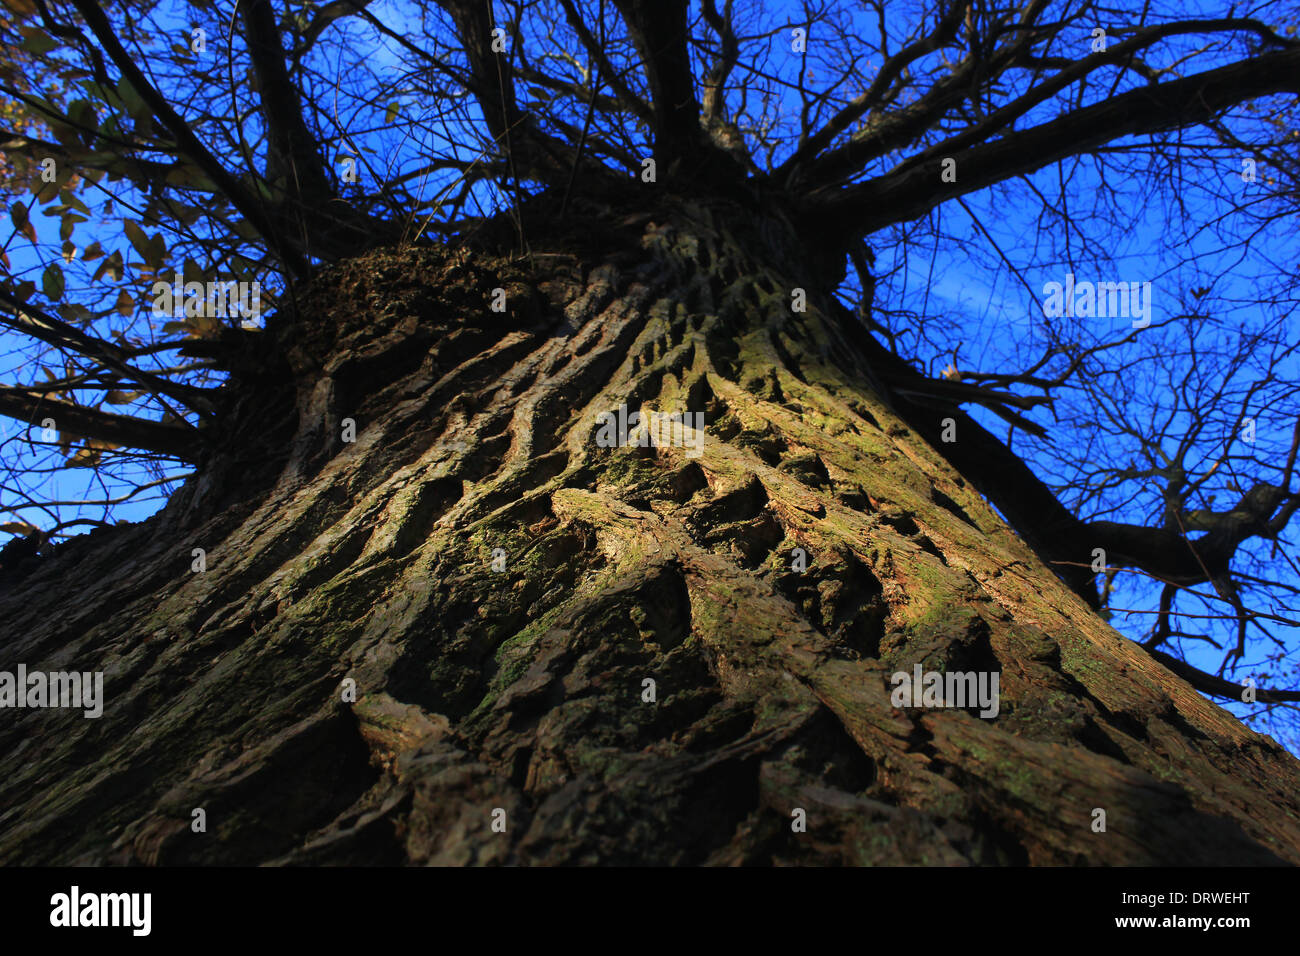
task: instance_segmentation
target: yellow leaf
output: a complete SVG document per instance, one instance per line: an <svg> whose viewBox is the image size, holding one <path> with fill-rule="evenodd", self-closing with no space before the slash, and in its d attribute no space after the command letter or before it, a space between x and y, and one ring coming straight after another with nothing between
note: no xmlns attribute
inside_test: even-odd
<svg viewBox="0 0 1300 956"><path fill-rule="evenodd" d="M98 449L82 448L76 451L67 461L68 467L93 467L98 464L101 458L101 453Z"/></svg>

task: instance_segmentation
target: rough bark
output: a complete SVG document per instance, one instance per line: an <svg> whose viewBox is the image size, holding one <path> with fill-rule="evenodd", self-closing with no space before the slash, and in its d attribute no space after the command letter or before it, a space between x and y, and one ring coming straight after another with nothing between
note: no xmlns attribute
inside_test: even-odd
<svg viewBox="0 0 1300 956"><path fill-rule="evenodd" d="M472 248L390 248L329 269L279 317L233 379L201 472L153 520L76 540L0 578L3 665L105 671L104 716L53 710L6 711L0 727L0 863L784 863L1069 864L1292 863L1300 861L1300 765L1269 738L1253 733L1108 627L1042 563L954 469L876 395L870 370L826 295L834 282L778 211L682 202L652 214L573 201L564 224L544 205L523 218L530 256L495 255L490 231ZM1002 708L994 720L958 708L892 708L888 675L920 663L928 670L999 670ZM705 413L708 434L698 459L679 447L598 448L595 415L622 406ZM506 314L487 309L492 289L507 290ZM205 808L209 832L191 832L191 810ZM193 547L207 549L207 571L190 571ZM791 312L794 288L808 290L807 312ZM807 811L807 833L791 832L793 809ZM344 418L356 420L356 442L339 441ZM795 547L810 555L806 571L791 567ZM1092 831L1094 808L1106 810L1106 832ZM642 701L644 679L656 681L657 702ZM506 810L506 832L491 829L495 809Z"/></svg>

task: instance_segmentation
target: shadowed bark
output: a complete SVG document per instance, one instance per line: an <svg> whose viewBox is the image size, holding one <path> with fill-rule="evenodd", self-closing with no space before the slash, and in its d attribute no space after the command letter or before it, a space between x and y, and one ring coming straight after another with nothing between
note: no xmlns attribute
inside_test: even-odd
<svg viewBox="0 0 1300 956"><path fill-rule="evenodd" d="M531 255L513 259L510 236L485 229L471 246L385 249L328 269L298 296L297 313L272 316L207 440L217 450L161 514L143 524L96 533L9 573L0 586L5 666L105 671L104 716L53 710L9 711L0 730L0 861L7 863L599 863L1256 864L1300 861L1300 765L1269 738L1253 733L1106 625L998 518L964 478L881 399L860 341L828 297L833 284L775 205L756 216L728 203L656 202L656 212L574 198L559 226L552 197L523 212ZM919 664L929 671L998 672L1002 697L995 719L957 708L891 706L889 676ZM704 414L703 447L599 447L596 416L620 408ZM193 809L206 810L207 833L191 832ZM192 548L206 550L206 571L191 571ZM494 289L505 290L507 311L490 311ZM793 290L806 290L807 311L792 312ZM792 831L795 810L806 811L807 832Z"/></svg>

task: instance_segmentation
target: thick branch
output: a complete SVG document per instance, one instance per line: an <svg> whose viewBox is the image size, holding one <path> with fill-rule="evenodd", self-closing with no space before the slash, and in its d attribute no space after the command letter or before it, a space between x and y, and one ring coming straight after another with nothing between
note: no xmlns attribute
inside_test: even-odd
<svg viewBox="0 0 1300 956"><path fill-rule="evenodd" d="M985 62L976 57L968 58L951 74L938 80L918 101L888 116L874 116L868 129L851 137L848 142L815 158L811 152L799 158L806 163L799 172L804 180L824 186L845 181L871 161L911 143L931 129L937 128L941 118L965 99L979 96L981 79L1001 76L1014 67L1055 65L1059 71L943 143L908 158L905 168L929 162L935 155L945 157L985 141L1011 127L1018 118L1105 65L1131 69L1154 83L1159 76L1135 58L1136 54L1169 37L1188 34L1239 31L1257 34L1265 43L1285 47L1288 42L1256 20L1235 18L1181 20L1141 29L1125 40L1081 59L1033 57L1028 51L1029 44L1046 29L1033 28L1046 0L1035 0L1027 6L1022 20L1012 29L1013 37ZM877 108L883 86L878 79L872 89L849 105L831 123L840 122L837 132L842 132L855 114ZM782 172L794 167L794 157L782 166ZM828 138L818 148L830 146ZM979 49L972 37L972 51Z"/></svg>
<svg viewBox="0 0 1300 956"><path fill-rule="evenodd" d="M732 25L733 5L731 0L726 0L722 13L718 11L715 0L703 0L702 15L713 31L717 34L721 47L719 57L706 72L703 81L704 90L702 112L704 123L714 142L723 147L735 151L744 151L743 137L733 122L729 122L726 114L725 93L727 81L739 59L739 44Z"/></svg>
<svg viewBox="0 0 1300 956"><path fill-rule="evenodd" d="M59 431L81 437L100 440L131 448L160 453L189 462L196 461L200 446L198 431L187 425L171 425L80 406L15 387L0 386L0 413L25 422L37 423L46 418L52 419Z"/></svg>
<svg viewBox="0 0 1300 956"><path fill-rule="evenodd" d="M1207 121L1228 107L1257 97L1284 92L1300 93L1300 52L1299 48L1263 55L1175 81L1136 89L990 143L955 152L958 182L942 183L938 159L922 165L904 166L857 186L834 190L816 190L811 196L811 215L822 229L834 229L845 242L895 223L916 220L943 202L1019 175L1027 174L1070 156L1087 153L1121 137L1154 133ZM943 153L941 146L931 151L937 157Z"/></svg>
<svg viewBox="0 0 1300 956"><path fill-rule="evenodd" d="M623 18L642 62L650 91L654 118L654 147L657 161L666 168L677 161L696 182L716 188L720 183L737 181L745 175L740 163L713 143L701 126L701 107L695 95L688 41L688 0L613 0Z"/></svg>
<svg viewBox="0 0 1300 956"><path fill-rule="evenodd" d="M613 0L623 18L641 60L651 94L651 104L654 116L656 152L668 160L681 156L699 140L700 106L696 99L687 41L688 0Z"/></svg>
<svg viewBox="0 0 1300 956"><path fill-rule="evenodd" d="M1145 648L1151 656L1170 670L1185 680L1195 689L1205 694L1241 702L1244 688L1240 685L1200 670L1175 657L1153 648ZM1256 689L1255 694L1256 702L1263 704L1283 703L1300 701L1300 690Z"/></svg>
<svg viewBox="0 0 1300 956"><path fill-rule="evenodd" d="M239 6L245 26L245 38L257 80L261 111L267 123L268 151L268 179L283 177L292 197L306 208L315 203L327 203L338 197L322 161L319 144L304 123L298 91L287 72L278 28L270 0L243 0Z"/></svg>
<svg viewBox="0 0 1300 956"><path fill-rule="evenodd" d="M334 0L320 9L303 33L299 43L292 52L295 63L306 55L325 30L334 22L342 17L360 12L369 4L370 0Z"/></svg>
<svg viewBox="0 0 1300 956"><path fill-rule="evenodd" d="M258 83L259 102L267 128L267 178L285 193L274 211L280 233L294 241L303 254L333 259L349 256L382 234L382 224L363 221L353 208L339 197L321 154L320 144L305 123L299 91L288 72L279 30L270 0L245 0L240 5L248 50Z"/></svg>

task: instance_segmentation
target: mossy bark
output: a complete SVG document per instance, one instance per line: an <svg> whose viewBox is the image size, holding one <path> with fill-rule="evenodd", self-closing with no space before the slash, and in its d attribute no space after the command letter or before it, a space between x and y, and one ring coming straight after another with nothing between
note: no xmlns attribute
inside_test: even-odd
<svg viewBox="0 0 1300 956"><path fill-rule="evenodd" d="M1300 765L1273 741L1250 731L1113 631L1052 574L955 471L876 395L870 370L826 292L833 282L776 212L685 205L656 215L575 205L566 230L534 216L526 255L425 247L383 250L327 270L266 332L254 370L237 374L212 458L155 519L71 543L0 587L4 666L105 672L105 715L35 709L0 713L0 861L7 863L927 863L1271 863L1300 861ZM893 708L888 677L919 663L927 670L999 672L1001 699L995 719L968 708ZM621 407L705 415L703 447L599 447L596 415ZM490 311L493 289L505 289L507 312ZM206 571L191 571L192 548L206 550ZM207 832L192 832L193 809L205 809ZM806 290L807 311L792 311L794 289ZM340 441L347 418L355 421L356 441Z"/></svg>

